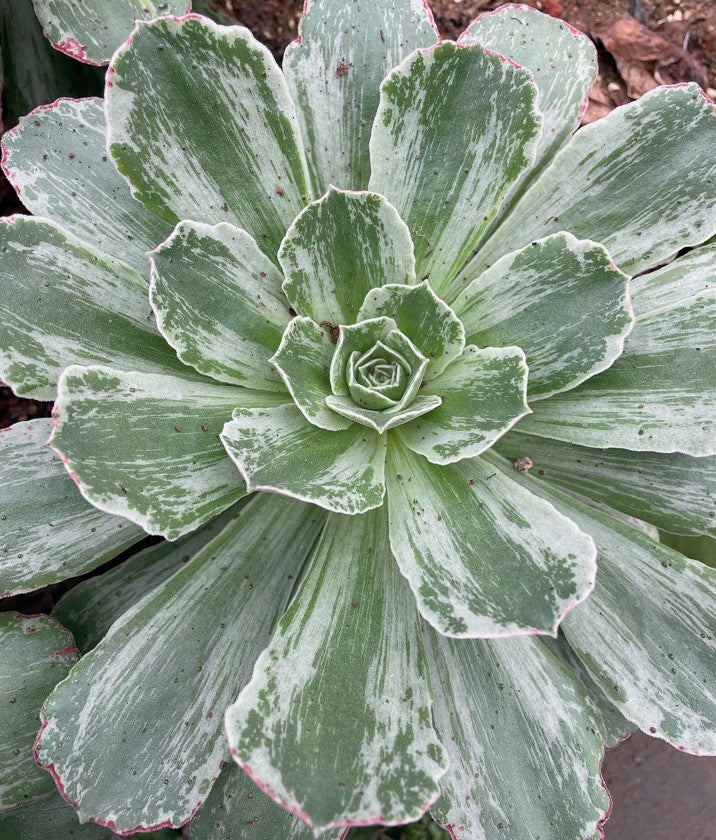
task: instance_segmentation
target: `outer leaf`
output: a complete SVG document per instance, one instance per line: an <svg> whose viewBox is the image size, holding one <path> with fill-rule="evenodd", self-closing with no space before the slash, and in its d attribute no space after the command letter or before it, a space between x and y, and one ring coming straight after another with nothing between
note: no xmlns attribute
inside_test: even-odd
<svg viewBox="0 0 716 840"><path fill-rule="evenodd" d="M285 275L284 288L286 295L299 314L309 316L318 322L327 321L338 324L353 324L356 320L356 313L368 292L375 287L388 283L404 284L415 282L415 263L410 233L393 206L380 195L368 192L350 193L331 188L322 198L307 207L292 224L281 245L279 259Z"/></svg>
<svg viewBox="0 0 716 840"><path fill-rule="evenodd" d="M116 840L116 835L107 828L91 823L80 825L75 810L63 800L53 785L53 791L37 797L26 805L0 815L0 836L20 840L90 840ZM143 840L150 840L146 834Z"/></svg>
<svg viewBox="0 0 716 840"><path fill-rule="evenodd" d="M596 449L575 446L541 437L512 432L499 441L497 450L512 461L527 455L534 464L533 472L550 483L569 491L573 491L673 532L687 534L716 534L716 458L693 458L687 455L638 452L616 449Z"/></svg>
<svg viewBox="0 0 716 840"><path fill-rule="evenodd" d="M694 83L657 89L579 131L531 188L462 275L470 280L504 254L517 250L534 240L559 231L569 231L579 238L602 242L622 270L634 274L673 255L681 248L704 241L716 231L716 194L711 187L716 173L716 163L712 153L716 137L714 106Z"/></svg>
<svg viewBox="0 0 716 840"><path fill-rule="evenodd" d="M270 391L283 391L280 377L268 360L279 344L283 330L290 320L287 303L281 292L281 274L246 232L226 223L212 227L194 222L181 222L168 240L152 253L152 276L150 296L159 329L184 363L219 381Z"/></svg>
<svg viewBox="0 0 716 840"><path fill-rule="evenodd" d="M49 106L40 107L20 120L19 125L3 136L3 169L24 205L35 215L47 218L70 231L88 245L126 263L148 278L149 264L146 253L169 235L171 228L132 198L126 182L107 157L103 103L99 97L79 100L60 99Z"/></svg>
<svg viewBox="0 0 716 840"><path fill-rule="evenodd" d="M382 505L385 489L384 480L385 440L374 431L355 424L343 431L328 431L311 425L294 405L285 405L273 408L239 408L234 411L232 421L225 424L221 439L246 482L248 490L265 490L279 493L318 505L326 509L349 514L361 513Z"/></svg>
<svg viewBox="0 0 716 840"><path fill-rule="evenodd" d="M295 580L325 518L322 513L306 505L263 495L250 502L233 522L167 582L141 600L113 625L106 637L80 663L48 699L42 713L43 724L37 744L38 761L60 781L67 797L76 803L81 820L94 819L122 833L185 823L205 799L227 753L221 730L221 713L248 678L255 658L266 642L288 599Z"/></svg>
<svg viewBox="0 0 716 840"><path fill-rule="evenodd" d="M223 27L196 15L176 19L164 18L139 27L114 56L108 72L106 99L109 149L121 173L127 177L135 197L172 225L184 218L209 223L232 221L252 235L264 252L273 259L283 235L308 198L305 164L295 115L283 78L270 52L242 27Z"/></svg>
<svg viewBox="0 0 716 840"><path fill-rule="evenodd" d="M191 0L167 0L161 3L149 0L92 0L91 4L83 0L32 0L37 16L41 23L46 36L56 49L80 61L92 64L106 64L118 46L127 38L137 19L152 19L164 14L183 14L191 8Z"/></svg>
<svg viewBox="0 0 716 840"><path fill-rule="evenodd" d="M649 283L636 310L636 325L626 340L623 354L610 369L568 393L556 396L535 407L535 415L524 422L525 431L589 446L622 448L637 451L680 452L697 457L716 454L716 431L713 426L716 407L716 288L694 293L698 281L679 281L694 268L691 260L679 271L678 260L672 269L657 280L647 281L636 277L633 283L637 296L642 282ZM656 310L648 306L650 299L658 304ZM700 266L696 273L702 277Z"/></svg>
<svg viewBox="0 0 716 840"><path fill-rule="evenodd" d="M597 75L597 54L592 40L569 24L527 6L511 3L477 17L458 40L458 44L471 45L480 44L484 47L499 52L532 72L539 92L539 108L544 117L543 130L537 153L537 163L544 166L578 126L580 117L586 108L588 92Z"/></svg>
<svg viewBox="0 0 716 840"><path fill-rule="evenodd" d="M564 516L478 458L443 467L435 467L392 440L386 477L387 481L391 547L403 575L408 579L423 617L440 632L451 637L499 637L540 633L555 634L564 615L587 596L594 585L596 551L592 540Z"/></svg>
<svg viewBox="0 0 716 840"><path fill-rule="evenodd" d="M308 318L299 316L293 319L285 331L278 349L270 361L278 371L296 405L309 422L321 428L334 431L348 428L350 421L337 415L326 407L325 399L331 394L329 371L335 347L331 342L330 331Z"/></svg>
<svg viewBox="0 0 716 840"><path fill-rule="evenodd" d="M642 730L694 754L712 754L716 749L716 701L710 684L716 663L713 621L716 593L716 572L697 561L692 561L606 513L594 509L532 478L517 476L517 480L551 502L594 537L599 553L598 585L588 600L571 614L563 624L565 636L609 701ZM496 469L512 469L491 455Z"/></svg>
<svg viewBox="0 0 716 840"><path fill-rule="evenodd" d="M244 499L187 536L175 542L162 541L139 552L120 564L75 586L58 601L51 614L71 631L81 652L85 654L99 643L114 622L122 616L138 601L174 574L233 520L246 500Z"/></svg>
<svg viewBox="0 0 716 840"><path fill-rule="evenodd" d="M0 519L2 534L0 538L0 598L35 589L72 577L86 573L142 539L144 531L122 519L97 511L82 498L56 455L43 447L50 435L52 422L48 419L38 419L16 424L0 433L0 455L3 465L0 486Z"/></svg>
<svg viewBox="0 0 716 840"><path fill-rule="evenodd" d="M63 368L72 363L103 363L144 371L172 371L182 367L151 323L145 283L139 275L122 263L91 248L51 222L37 218L16 216L0 226L0 375L18 394L39 399L53 399L58 378Z"/></svg>
<svg viewBox="0 0 716 840"><path fill-rule="evenodd" d="M85 498L101 510L122 515L151 532L173 540L203 524L245 494L245 486L227 456L217 436L236 405L276 405L276 399L271 395L175 377L120 372L105 367L68 367L59 383L55 408L58 422L50 443L60 455Z"/></svg>
<svg viewBox="0 0 716 840"><path fill-rule="evenodd" d="M714 276L714 265L716 261L716 241L692 250L660 269L633 279L630 287L630 291L635 312L639 318L649 315L657 311L672 309L677 302L686 302L713 288Z"/></svg>
<svg viewBox="0 0 716 840"><path fill-rule="evenodd" d="M686 537L663 532L659 532L660 541L664 544L693 559L698 560L706 565L716 569L716 539L707 536L691 537Z"/></svg>
<svg viewBox="0 0 716 840"><path fill-rule="evenodd" d="M560 233L533 243L516 253L503 257L466 287L453 303L463 322L469 342L482 346L518 345L524 350L529 368L528 396L531 402L570 389L611 366L623 351L625 338L632 329L633 319L627 288L627 277L615 267L605 248L592 242L580 242L569 233Z"/></svg>
<svg viewBox="0 0 716 840"><path fill-rule="evenodd" d="M425 640L436 697L434 709L435 723L449 754L450 768L441 783L442 797L431 810L434 817L449 830L453 840L490 840L502 836L515 840L542 840L546 838L581 838L592 836L609 805L609 798L601 783L599 771L602 755L600 717L590 707L583 687L538 641L529 639L504 639L488 642L449 640L428 629Z"/></svg>
<svg viewBox="0 0 716 840"><path fill-rule="evenodd" d="M525 399L528 372L524 354L520 348L514 347L480 349L470 344L457 359L439 376L420 390L423 398L436 394L443 403L427 415L399 427L395 432L407 447L437 464L447 464L477 455L488 448L521 418L530 412Z"/></svg>
<svg viewBox="0 0 716 840"><path fill-rule="evenodd" d="M445 754L432 728L426 670L416 613L410 595L389 556L386 521L382 511L359 517L330 517L305 579L266 651L258 659L252 680L226 712L226 729L233 757L276 801L308 823L316 835L331 827L368 823L397 824L417 819L438 796L437 781L445 770Z"/></svg>
<svg viewBox="0 0 716 840"><path fill-rule="evenodd" d="M370 142L372 172L369 186L391 200L413 235L419 279L429 278L431 286L440 295L468 257L513 184L533 163L542 120L535 106L536 88L528 72L479 47L458 48L448 41L428 50L415 52L388 76L381 87L381 99Z"/></svg>
<svg viewBox="0 0 716 840"><path fill-rule="evenodd" d="M462 324L450 307L438 298L426 281L416 286L388 285L368 292L358 314L358 321L385 316L392 318L400 330L415 343L420 350L429 360L424 377L429 380L440 374L463 351L465 344L465 333Z"/></svg>
<svg viewBox="0 0 716 840"><path fill-rule="evenodd" d="M52 780L36 766L32 752L32 745L38 726L38 713L45 698L55 684L65 676L79 657L71 634L55 621L47 616L25 616L15 612L0 613L0 811L13 807L53 789Z"/></svg>
<svg viewBox="0 0 716 840"><path fill-rule="evenodd" d="M306 0L297 40L286 49L283 65L289 89L297 107L315 192L321 195L330 184L349 189L361 189L367 186L370 170L368 145L373 121L378 105L380 83L389 71L414 49L435 44L438 34L429 8L423 0L362 0L360 4L346 0Z"/></svg>

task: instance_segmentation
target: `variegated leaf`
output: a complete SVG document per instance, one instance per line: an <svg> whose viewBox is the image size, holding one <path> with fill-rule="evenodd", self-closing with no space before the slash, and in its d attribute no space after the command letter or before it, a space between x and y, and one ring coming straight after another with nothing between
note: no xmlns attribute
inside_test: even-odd
<svg viewBox="0 0 716 840"><path fill-rule="evenodd" d="M226 729L233 757L276 801L308 823L316 835L328 828L368 823L395 824L416 820L438 796L437 782L445 770L445 753L432 728L426 668L414 603L390 556L385 512L379 510L359 517L330 516L307 575L268 647L258 659L252 679L226 714Z"/></svg>
<svg viewBox="0 0 716 840"><path fill-rule="evenodd" d="M246 481L248 490L265 490L279 493L318 505L326 509L348 514L361 513L382 505L385 489L384 480L385 440L373 430L354 424L345 430L331 431L313 426L293 404L267 408L237 408L233 413L233 419L225 424L221 437L227 452Z"/></svg>
<svg viewBox="0 0 716 840"><path fill-rule="evenodd" d="M408 225L414 240L418 279L427 279L440 295L467 259L512 186L533 163L542 119L536 107L536 88L528 72L497 55L487 53L480 47L459 48L449 42L412 54L388 76L381 86L381 98L370 141L371 167L370 188L385 195Z"/></svg>
<svg viewBox="0 0 716 840"><path fill-rule="evenodd" d="M675 533L692 534L716 534L716 457L696 458L678 453L668 454L582 447L514 431L502 438L495 448L512 461L527 456L534 466L533 472L548 482L569 491L573 491Z"/></svg>
<svg viewBox="0 0 716 840"><path fill-rule="evenodd" d="M668 453L679 452L697 457L716 454L716 290L704 282L704 266L697 250L696 257L687 256L683 265L679 259L665 271L632 279L631 284L635 299L635 327L625 342L623 354L609 369L570 392L553 397L534 406L534 415L523 422L524 431L581 445ZM705 249L711 259L716 253L716 247Z"/></svg>
<svg viewBox="0 0 716 840"><path fill-rule="evenodd" d="M712 241L704 246L694 249L663 267L657 270L633 279L630 285L630 292L633 306L637 318L644 317L658 311L668 311L678 302L687 302L714 288L714 280L716 273L716 241Z"/></svg>
<svg viewBox="0 0 716 840"><path fill-rule="evenodd" d="M392 318L400 330L415 343L418 348L429 360L424 375L427 381L440 374L455 358L461 354L465 346L465 332L461 322L449 306L439 299L426 281L418 285L388 285L371 290L367 295L358 313L358 321L385 316Z"/></svg>
<svg viewBox="0 0 716 840"><path fill-rule="evenodd" d="M191 9L191 0L109 0L32 0L37 16L41 23L46 36L56 49L80 61L92 64L106 64L114 52L132 31L136 19L147 20L166 14L183 14Z"/></svg>
<svg viewBox="0 0 716 840"><path fill-rule="evenodd" d="M51 614L71 631L82 654L86 653L101 641L113 623L149 592L156 588L176 572L231 522L247 499L243 499L192 533L174 542L162 541L139 552L120 564L81 582L59 599Z"/></svg>
<svg viewBox="0 0 716 840"><path fill-rule="evenodd" d="M117 835L108 828L92 823L80 825L74 808L62 799L59 793L54 787L52 791L37 797L25 805L4 813L0 813L0 836L9 840L76 840L116 840ZM142 840L150 840L151 835L143 835ZM160 836L155 836L154 840L160 840Z"/></svg>
<svg viewBox="0 0 716 840"><path fill-rule="evenodd" d="M57 422L50 444L60 455L85 498L101 510L121 515L142 526L147 532L175 539L204 523L246 494L245 485L219 441L220 431L236 405L276 405L277 398L269 394L177 377L121 372L109 368L70 366L60 379L55 407Z"/></svg>
<svg viewBox="0 0 716 840"><path fill-rule="evenodd" d="M103 102L99 97L79 100L60 99L49 106L39 108L20 120L19 125L3 136L3 169L24 205L35 215L44 217L67 229L89 246L126 263L147 278L150 266L146 254L169 235L171 228L132 198L127 184L107 156Z"/></svg>
<svg viewBox="0 0 716 840"><path fill-rule="evenodd" d="M334 431L348 428L352 421L338 415L326 407L326 398L332 394L329 373L335 348L331 340L331 329L318 324L309 318L300 316L293 319L285 331L278 349L270 361L278 371L296 405L309 422L321 428Z"/></svg>
<svg viewBox="0 0 716 840"><path fill-rule="evenodd" d="M42 418L16 424L0 432L0 456L3 466L0 487L0 598L32 590L88 572L142 539L144 531L120 517L111 516L95 509L80 495L58 457L44 446L51 433L52 420Z"/></svg>
<svg viewBox="0 0 716 840"><path fill-rule="evenodd" d="M543 130L537 153L537 166L544 166L578 126L580 117L586 108L588 92L597 75L597 58L595 46L591 40L568 23L524 5L509 3L491 12L479 15L459 38L458 43L464 45L480 44L509 58L532 72L539 92L539 108L544 117Z"/></svg>
<svg viewBox="0 0 716 840"><path fill-rule="evenodd" d="M685 247L703 242L716 232L716 192L711 188L716 174L713 148L716 141L716 118L714 106L695 83L658 88L580 130L521 199L505 222L495 232L462 274L469 281L501 257L553 232L568 231L580 238L602 242L621 269L632 275L656 264Z"/></svg>
<svg viewBox="0 0 716 840"><path fill-rule="evenodd" d="M188 840L264 840L314 840L314 836L307 824L275 803L271 798L260 790L242 769L230 762L222 770L205 803L185 830ZM323 836L325 840L340 840L342 832L332 832Z"/></svg>
<svg viewBox="0 0 716 840"><path fill-rule="evenodd" d="M547 838L581 839L592 835L609 807L609 796L601 785L602 720L592 709L582 685L535 639L501 639L488 642L446 639L428 628L425 635L435 699L434 710L435 726L448 751L450 768L441 782L442 797L430 811L455 840L492 840L505 836L513 840L543 840Z"/></svg>
<svg viewBox="0 0 716 840"><path fill-rule="evenodd" d="M121 173L129 180L133 195L149 209L173 225L184 218L212 224L228 220L250 233L265 253L273 259L286 230L308 199L307 175L298 126L283 77L270 52L243 27L224 27L195 15L178 18L163 18L139 27L128 42L116 52L109 67L106 97L109 150Z"/></svg>
<svg viewBox="0 0 716 840"><path fill-rule="evenodd" d="M589 595L594 585L596 553L592 539L550 505L509 480L480 457L437 468L392 439L386 472L391 548L403 575L408 579L423 617L442 634L457 638L474 637L485 638L542 633L554 635L565 614Z"/></svg>
<svg viewBox="0 0 716 840"><path fill-rule="evenodd" d="M464 325L468 341L481 346L517 345L524 350L529 368L528 395L530 402L570 389L609 367L623 351L625 338L632 328L633 318L627 287L627 277L614 266L606 249L592 242L578 241L569 233L560 233L532 243L516 253L505 256L469 284L458 296L453 305Z"/></svg>
<svg viewBox="0 0 716 840"><path fill-rule="evenodd" d="M326 195L306 208L292 224L281 245L278 257L285 274L284 291L298 314L309 316L319 323L351 324L356 321L356 314L366 295L372 288L388 283L403 284L415 282L415 264L412 241L408 229L395 210L382 196L370 192L353 193L330 188Z"/></svg>
<svg viewBox="0 0 716 840"><path fill-rule="evenodd" d="M15 612L0 613L0 811L20 805L24 802L54 789L52 779L38 768L34 760L32 747L38 727L38 715L43 702L56 683L64 678L79 657L70 632L48 616L25 616Z"/></svg>
<svg viewBox="0 0 716 840"><path fill-rule="evenodd" d="M435 44L438 34L430 10L424 0L363 0L359 3L348 0L306 0L303 17L299 24L299 36L286 50L283 67L290 92L296 104L315 192L319 196L332 184L345 189L363 189L367 186L370 172L369 139L378 104L380 83L390 70L414 49Z"/></svg>
<svg viewBox="0 0 716 840"><path fill-rule="evenodd" d="M436 464L447 464L477 455L489 447L503 434L530 411L526 402L528 370L524 354L519 347L488 348L480 349L472 344L467 346L460 357L435 379L420 390L422 397L438 396L442 403L428 414L398 427L396 433L407 447Z"/></svg>
<svg viewBox="0 0 716 840"><path fill-rule="evenodd" d="M661 542L686 556L699 561L716 570L716 538L705 536L690 537L668 533L661 531L659 537Z"/></svg>
<svg viewBox="0 0 716 840"><path fill-rule="evenodd" d="M81 820L94 819L123 832L184 824L204 801L227 753L221 727L223 711L249 677L254 662L282 612L305 559L326 517L314 507L264 494L248 503L236 519L169 580L150 592L114 624L105 638L89 653L49 697L42 711L43 724L37 744L38 761L59 779L68 798L76 803Z"/></svg>
<svg viewBox="0 0 716 840"><path fill-rule="evenodd" d="M88 246L51 222L39 218L16 216L0 224L0 375L18 394L38 399L53 399L59 374L68 364L111 364L131 370L150 371L177 371L183 368L153 325L145 281L123 263Z"/></svg>
<svg viewBox="0 0 716 840"><path fill-rule="evenodd" d="M278 346L284 329L290 320L289 307L281 291L282 276L271 260L262 252L249 234L227 223L210 226L194 222L181 222L168 240L152 253L152 274L150 296L159 329L184 363L218 381L270 391L284 391L282 380L268 360Z"/></svg>
<svg viewBox="0 0 716 840"><path fill-rule="evenodd" d="M716 571L661 544L609 514L587 506L531 477L517 475L515 480L546 499L593 537L600 553L596 588L589 598L569 615L562 625L567 640L609 701L643 731L663 739L680 749L697 754L716 753L716 697L712 685L716 659L714 616L716 605ZM513 469L496 455L488 456L498 471Z"/></svg>

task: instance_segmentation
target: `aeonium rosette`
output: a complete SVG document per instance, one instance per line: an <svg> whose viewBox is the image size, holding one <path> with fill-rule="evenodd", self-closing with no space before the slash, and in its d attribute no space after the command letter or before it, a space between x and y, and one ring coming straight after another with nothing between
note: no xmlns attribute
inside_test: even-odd
<svg viewBox="0 0 716 840"><path fill-rule="evenodd" d="M714 532L702 476L713 476L714 381L707 328L715 303L703 280L716 248L712 243L652 270L714 234L714 108L693 85L660 89L572 136L597 67L588 39L535 10L511 7L477 19L457 43L440 42L422 0L311 1L282 70L249 32L191 15L140 24L109 63L105 100L62 101L36 112L5 138L5 169L35 216L0 225L0 265L9 291L0 334L1 375L20 393L56 399L51 445L92 507L88 509L55 463L72 511L40 508L78 575L151 533L170 539L135 562L147 590L116 616L44 705L36 753L84 818L109 823L118 831L191 822L199 837L210 837L228 809L240 826L249 775L285 810L264 805L273 837L314 830L414 820L428 808L458 838L592 837L609 804L598 773L603 749L633 725L695 752L714 750L713 701L705 686L714 639L705 631L714 587L711 572L638 532L629 515L686 535ZM43 565L8 564L9 589L29 589L68 574L56 551L43 551ZM87 629L80 585L58 611ZM6 444L39 457L38 429ZM220 717L227 707L225 726L234 763L217 777L227 753Z"/></svg>

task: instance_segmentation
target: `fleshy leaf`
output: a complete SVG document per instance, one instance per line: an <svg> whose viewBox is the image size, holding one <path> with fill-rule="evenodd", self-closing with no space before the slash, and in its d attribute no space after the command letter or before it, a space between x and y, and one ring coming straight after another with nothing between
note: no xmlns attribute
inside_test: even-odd
<svg viewBox="0 0 716 840"><path fill-rule="evenodd" d="M321 428L334 431L348 428L350 421L337 415L326 407L325 400L331 393L329 372L334 350L329 331L309 318L300 316L293 319L285 330L278 349L270 361L276 367L296 405L310 423Z"/></svg>
<svg viewBox="0 0 716 840"><path fill-rule="evenodd" d="M307 152L315 193L321 195L331 183L346 189L364 189L367 185L370 173L369 138L378 104L380 83L389 71L414 49L430 46L437 41L437 31L429 8L423 0L395 0L389 4L379 0L362 0L361 4L349 0L306 0L297 40L288 46L283 61L283 67L290 92L296 105Z"/></svg>
<svg viewBox="0 0 716 840"><path fill-rule="evenodd" d="M509 58L532 72L539 92L539 108L544 117L543 130L537 153L537 163L540 167L547 163L578 126L580 117L586 107L588 93L597 75L597 54L592 40L569 24L527 6L512 3L477 17L457 41L462 45L480 44Z"/></svg>
<svg viewBox="0 0 716 840"><path fill-rule="evenodd" d="M438 396L442 404L427 415L399 427L395 432L407 447L436 464L447 464L477 455L487 449L522 417L529 413L525 398L528 372L524 354L520 348L512 347L480 349L468 344L461 356L438 377L421 389L421 397Z"/></svg>
<svg viewBox="0 0 716 840"><path fill-rule="evenodd" d="M92 649L108 631L111 625L125 613L138 601L174 574L233 520L247 499L245 498L192 533L174 542L164 541L144 549L118 565L77 584L59 600L51 614L71 631L82 654Z"/></svg>
<svg viewBox="0 0 716 840"><path fill-rule="evenodd" d="M434 717L437 730L448 751L450 768L441 782L442 796L430 811L455 840L493 840L500 835L515 840L543 840L547 838L591 838L609 805L609 798L601 783L602 742L600 717L592 710L583 687L536 639L506 639L487 641L446 639L428 628L425 635L433 688L435 692Z"/></svg>
<svg viewBox="0 0 716 840"><path fill-rule="evenodd" d="M358 313L358 321L385 316L392 318L400 330L412 340L429 361L425 373L425 379L430 380L442 372L450 362L461 354L465 345L465 333L461 322L449 306L439 299L426 281L416 286L389 285L369 291Z"/></svg>
<svg viewBox="0 0 716 840"><path fill-rule="evenodd" d="M662 271L631 280L635 303L635 327L625 341L624 352L609 369L570 392L557 395L534 406L534 415L524 421L524 431L581 445L667 453L680 452L697 457L716 454L716 296L715 288L696 289L704 282L703 262L696 251ZM705 249L713 259L716 248Z"/></svg>
<svg viewBox="0 0 716 840"><path fill-rule="evenodd" d="M297 122L283 78L270 52L243 27L224 27L194 15L181 18L164 18L139 26L127 43L116 52L108 69L106 99L109 150L121 173L129 180L134 196L171 225L185 218L207 223L232 222L252 235L264 252L273 259L286 230L308 199L307 177Z"/></svg>
<svg viewBox="0 0 716 840"><path fill-rule="evenodd" d="M533 463L533 473L560 488L578 493L653 524L670 532L686 534L716 534L716 457L696 458L678 453L669 454L581 447L515 431L502 438L495 448L512 461L525 456Z"/></svg>
<svg viewBox="0 0 716 840"><path fill-rule="evenodd" d="M134 544L144 537L144 531L120 517L111 516L95 509L80 495L58 457L44 446L50 436L52 421L44 418L15 424L0 433L0 454L3 463L0 487L0 522L2 526L0 540L0 598L40 588L90 571Z"/></svg>
<svg viewBox="0 0 716 840"><path fill-rule="evenodd" d="M114 52L125 40L134 27L136 19L152 19L164 14L183 14L191 9L191 0L166 0L162 3L146 0L70 0L32 0L38 18L48 39L56 49L80 61L92 64L106 64Z"/></svg>
<svg viewBox="0 0 716 840"><path fill-rule="evenodd" d="M346 373L349 362L355 352L362 354L367 351L378 342L385 342L390 334L397 329L395 322L389 317L379 317L344 326L340 329L330 367L329 373L331 390L337 396L348 396L350 392Z"/></svg>
<svg viewBox="0 0 716 840"><path fill-rule="evenodd" d="M423 617L442 634L458 638L474 637L485 638L542 633L554 635L563 616L592 591L596 569L594 543L575 524L478 457L440 468L404 448L397 440L390 441L386 476L391 548L403 575L408 579Z"/></svg>
<svg viewBox="0 0 716 840"><path fill-rule="evenodd" d="M337 324L353 324L356 320L356 313L366 295L372 288L388 283L402 284L415 282L415 264L410 233L393 206L380 195L368 192L346 192L332 188L323 197L310 205L295 219L281 245L278 257L285 274L284 291L298 314L309 316L318 322L326 321Z"/></svg>
<svg viewBox="0 0 716 840"><path fill-rule="evenodd" d="M349 514L361 513L382 505L385 489L384 480L385 440L374 431L354 424L342 431L330 431L311 425L294 405L285 405L272 408L237 408L221 434L226 450L244 478L249 491L258 490L272 491L315 504L329 510Z"/></svg>
<svg viewBox="0 0 716 840"><path fill-rule="evenodd" d="M529 368L528 398L533 401L570 389L610 366L622 354L625 338L632 327L633 319L627 288L627 277L614 266L606 249L595 243L576 240L571 234L560 233L533 243L514 254L506 255L467 286L453 304L464 325L468 341L479 346L517 345L524 350Z"/></svg>
<svg viewBox="0 0 716 840"><path fill-rule="evenodd" d="M85 498L101 510L125 516L149 532L174 540L204 523L246 494L245 485L219 441L220 431L236 405L276 405L278 400L270 394L175 377L122 372L107 368L70 366L60 379L55 407L58 422L50 443L60 455Z"/></svg>
<svg viewBox="0 0 716 840"><path fill-rule="evenodd" d="M324 513L305 505L265 494L255 497L229 525L172 578L148 594L114 624L105 638L74 668L69 677L49 696L41 715L43 723L37 746L38 761L58 778L67 797L77 805L80 819L101 821L119 832L184 824L203 802L227 755L222 729L222 712L249 678L256 657L267 641L286 604L300 569L326 518Z"/></svg>
<svg viewBox="0 0 716 840"><path fill-rule="evenodd" d="M143 276L149 276L149 262L145 252L155 247L169 235L171 228L132 198L127 184L107 156L103 99L91 98L81 100L61 99L49 106L39 108L21 119L18 126L3 136L3 168L23 203L34 215L46 218L67 229L89 246L126 263Z"/></svg>
<svg viewBox="0 0 716 840"><path fill-rule="evenodd" d="M112 364L125 369L160 372L183 369L175 355L158 333L150 318L151 312L144 280L124 264L91 248L51 222L34 217L16 216L0 225L0 375L18 394L38 399L53 399L59 374L69 364Z"/></svg>
<svg viewBox="0 0 716 840"><path fill-rule="evenodd" d="M0 811L16 806L54 789L51 778L40 770L34 760L32 746L38 727L38 714L45 698L58 681L62 680L79 657L70 632L48 616L25 616L15 612L0 613Z"/></svg>
<svg viewBox="0 0 716 840"><path fill-rule="evenodd" d="M108 828L92 823L80 825L74 808L63 800L59 793L53 786L52 791L37 797L27 804L6 813L0 813L0 837L16 840L81 840L116 840L117 836ZM151 840L152 835L144 835L143 840ZM154 835L154 840L159 840L158 836Z"/></svg>
<svg viewBox="0 0 716 840"><path fill-rule="evenodd" d="M363 408L347 397L328 396L325 403L336 412L344 417L349 418L382 434L390 429L396 428L434 410L442 402L439 396L418 396L404 406L378 411Z"/></svg>
<svg viewBox="0 0 716 840"><path fill-rule="evenodd" d="M393 824L416 820L438 796L437 781L445 770L444 751L432 729L426 668L417 615L410 593L390 557L385 513L379 510L359 517L330 516L306 577L268 647L257 660L253 678L226 713L226 729L233 757L276 801L308 823L316 834L333 827L374 822Z"/></svg>
<svg viewBox="0 0 716 840"><path fill-rule="evenodd" d="M470 281L501 256L557 231L568 231L580 238L602 242L620 268L632 275L658 263L686 246L703 242L716 232L716 193L712 187L716 172L713 150L716 139L716 118L713 105L695 83L658 88L580 130L521 199L506 221L496 230L462 274Z"/></svg>
<svg viewBox="0 0 716 840"><path fill-rule="evenodd" d="M600 555L596 588L589 598L569 615L562 625L564 635L608 700L643 731L665 740L680 749L700 755L716 753L716 703L710 685L716 664L713 618L716 599L716 571L661 544L609 514L590 507L536 479L515 474L517 481L547 500L594 537ZM499 471L513 470L507 463L493 455L491 461Z"/></svg>
<svg viewBox="0 0 716 840"><path fill-rule="evenodd" d="M152 253L151 303L157 318L157 326L182 361L203 374L219 381L269 391L283 391L281 379L268 360L279 344L282 333L290 319L289 308L281 292L281 274L270 259L266 257L249 234L227 223L210 226L194 222L181 222L168 240Z"/></svg>
<svg viewBox="0 0 716 840"><path fill-rule="evenodd" d="M370 141L371 167L370 188L386 196L407 224L413 236L418 279L427 279L440 295L467 259L512 186L533 163L542 119L536 107L537 90L528 72L497 55L487 53L480 47L459 48L447 41L431 49L414 52L386 78L381 87L381 99Z"/></svg>

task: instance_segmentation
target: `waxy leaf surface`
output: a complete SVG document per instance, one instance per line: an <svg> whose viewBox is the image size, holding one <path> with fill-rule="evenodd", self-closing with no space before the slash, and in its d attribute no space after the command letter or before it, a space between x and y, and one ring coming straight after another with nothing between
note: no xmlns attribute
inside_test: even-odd
<svg viewBox="0 0 716 840"><path fill-rule="evenodd" d="M89 840L116 840L117 835L108 828L94 823L87 823L80 825L74 808L63 800L54 786L52 791L37 797L27 804L5 813L0 813L0 836L20 840ZM151 840L151 835L144 835L142 840ZM155 835L153 840L161 840Z"/></svg>

